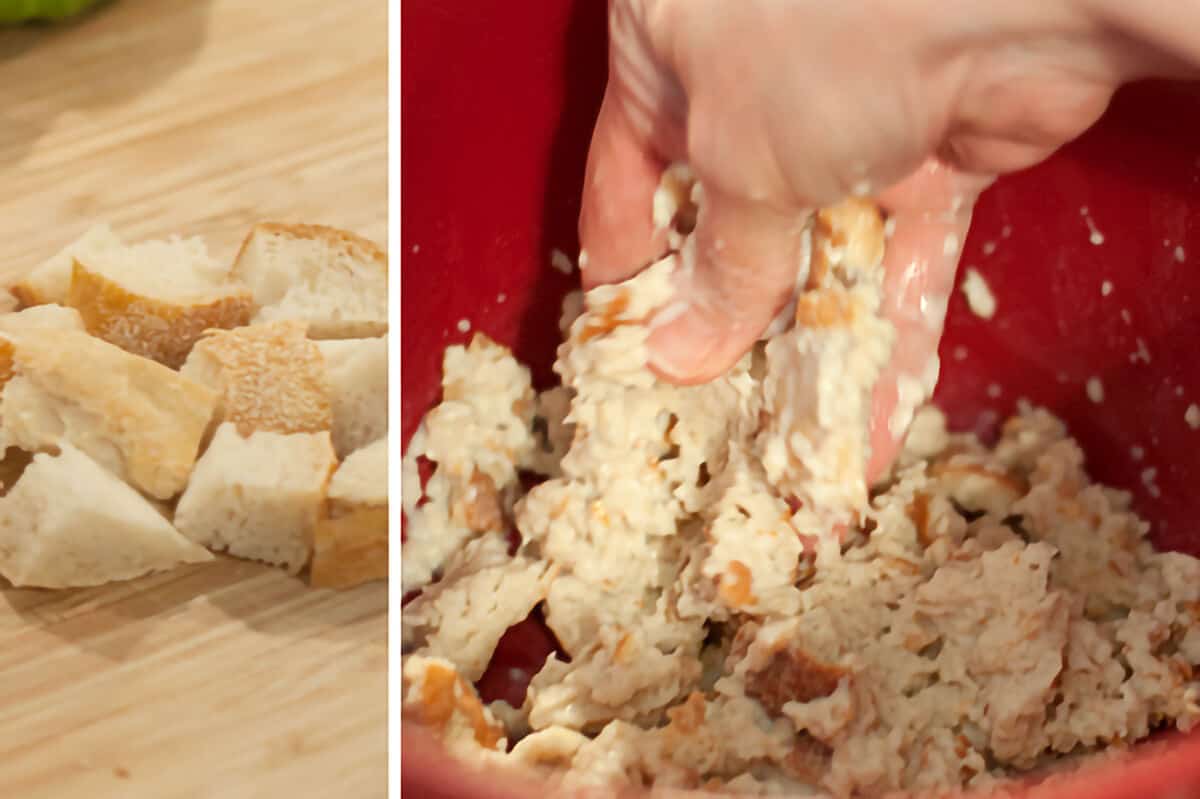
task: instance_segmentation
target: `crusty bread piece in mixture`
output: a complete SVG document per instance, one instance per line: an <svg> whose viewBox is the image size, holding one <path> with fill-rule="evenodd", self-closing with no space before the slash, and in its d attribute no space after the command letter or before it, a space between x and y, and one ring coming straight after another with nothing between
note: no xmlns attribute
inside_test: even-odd
<svg viewBox="0 0 1200 799"><path fill-rule="evenodd" d="M169 569L184 563L198 563L213 559L206 550L182 537L147 500L77 448L64 442L58 455L38 453L12 489L0 501L0 573L15 585L60 588L97 585L116 580L130 579L152 571Z"/></svg>
<svg viewBox="0 0 1200 799"><path fill-rule="evenodd" d="M33 453L14 447L8 447L0 458L0 496L4 495L13 488L32 461Z"/></svg>
<svg viewBox="0 0 1200 799"><path fill-rule="evenodd" d="M216 390L220 397L214 423L233 422L244 437L258 431L278 433L308 433L331 430L333 419L325 363L316 345L305 337L306 323L299 321L280 321L225 331L211 331L198 341L181 369L181 374Z"/></svg>
<svg viewBox="0 0 1200 799"><path fill-rule="evenodd" d="M233 267L233 277L250 287L256 301L261 307L254 321L297 319L309 322L309 335L318 339L378 336L387 331L388 283L386 253L371 242L350 233L325 226L260 223L254 227L243 244Z"/></svg>
<svg viewBox="0 0 1200 799"><path fill-rule="evenodd" d="M152 497L169 500L185 486L216 403L216 392L148 359L139 357L80 331L60 329L32 329L3 340L12 354L11 377L0 396L0 418L6 443L36 452L71 443L109 470Z"/></svg>
<svg viewBox="0 0 1200 799"><path fill-rule="evenodd" d="M217 550L223 550L240 557L280 565L297 574L307 563L311 552L313 532L324 501L328 482L337 464L329 432L289 434L259 431L243 438L232 423L222 424L196 467L175 511L175 527L191 540Z"/></svg>
<svg viewBox="0 0 1200 799"><path fill-rule="evenodd" d="M402 666L402 707L405 714L429 729L451 753L477 757L483 751L504 752L507 744L505 728L481 701L473 685L458 672L450 661L442 658L413 655L404 659Z"/></svg>
<svg viewBox="0 0 1200 799"><path fill-rule="evenodd" d="M335 449L342 458L386 434L388 429L388 345L386 337L318 342L318 347L324 357L333 407L333 438Z"/></svg>
<svg viewBox="0 0 1200 799"><path fill-rule="evenodd" d="M67 304L78 310L89 332L126 350L175 368L179 367L204 331L214 328L231 328L247 324L255 310L253 297L246 287L223 280L215 281L201 270L192 271L184 245L177 241L175 245L180 259L173 269L164 269L165 263L136 256L133 248L121 252L119 257L74 263Z"/></svg>
<svg viewBox="0 0 1200 799"><path fill-rule="evenodd" d="M388 459L387 440L386 436L350 454L336 471L329 485L326 508L316 527L311 572L311 584L321 587L342 588L388 577Z"/></svg>

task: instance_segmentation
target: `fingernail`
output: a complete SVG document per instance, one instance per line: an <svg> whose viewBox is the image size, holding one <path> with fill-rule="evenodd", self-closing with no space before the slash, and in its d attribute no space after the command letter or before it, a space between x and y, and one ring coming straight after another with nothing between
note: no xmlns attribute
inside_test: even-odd
<svg viewBox="0 0 1200 799"><path fill-rule="evenodd" d="M648 341L650 366L668 380L687 381L704 371L705 364L715 352L720 342L720 333L685 301L666 307L662 313L674 313L674 317L660 324L658 317L650 324L653 331ZM682 310L673 308L678 304L683 304Z"/></svg>

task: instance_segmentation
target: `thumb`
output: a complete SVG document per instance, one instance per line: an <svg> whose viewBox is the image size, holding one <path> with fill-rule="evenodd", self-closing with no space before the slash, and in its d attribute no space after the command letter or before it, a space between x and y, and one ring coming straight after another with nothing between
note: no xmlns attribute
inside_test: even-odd
<svg viewBox="0 0 1200 799"><path fill-rule="evenodd" d="M650 365L664 380L684 384L702 383L722 374L752 347L792 294L800 263L802 233L807 215L799 211L791 212L717 193L706 194L700 207L694 232L680 253L681 264L675 273L676 297L651 320Z"/></svg>
<svg viewBox="0 0 1200 799"><path fill-rule="evenodd" d="M665 253L667 247L665 231L657 230L649 213L665 164L655 157L646 140L638 135L615 104L610 93L606 95L600 110L589 151L579 223L581 249L580 264L583 288L626 280Z"/></svg>

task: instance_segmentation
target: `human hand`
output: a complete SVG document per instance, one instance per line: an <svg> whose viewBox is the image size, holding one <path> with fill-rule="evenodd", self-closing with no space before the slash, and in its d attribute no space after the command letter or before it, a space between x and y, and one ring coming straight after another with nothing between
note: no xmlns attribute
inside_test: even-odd
<svg viewBox="0 0 1200 799"><path fill-rule="evenodd" d="M696 223L696 263L677 273L677 291L687 311L656 327L651 337L652 367L668 380L698 383L722 373L753 344L792 293L807 212L854 194L871 194L888 215L892 231L885 256L884 313L897 327L897 347L874 392L869 480L887 468L905 431L889 429L900 374L921 378L935 355L973 202L994 175L1032 165L1087 128L1102 113L1116 87L1128 79L1165 70L1163 62L1082 2L1015 0L960 4L921 0L827 3L816 0L613 0L610 7L610 78L590 151L580 225L584 287L624 280L666 252L666 231L654 230L649 211L662 171L671 162L686 161L703 185L705 201Z"/></svg>

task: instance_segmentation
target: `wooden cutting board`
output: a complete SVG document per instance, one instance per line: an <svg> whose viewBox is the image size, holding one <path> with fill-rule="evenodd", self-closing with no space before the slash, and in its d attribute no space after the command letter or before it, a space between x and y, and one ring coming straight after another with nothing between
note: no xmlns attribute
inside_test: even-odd
<svg viewBox="0 0 1200 799"><path fill-rule="evenodd" d="M0 31L0 280L20 274L101 220L131 239L176 233L205 234L215 255L229 259L250 225L260 219L329 223L387 244L387 4L382 0L117 0L74 25ZM30 798L373 797L386 795L386 586L378 583L342 593L315 590L275 569L223 558L215 563L97 589L66 591L0 589L0 796Z"/></svg>

